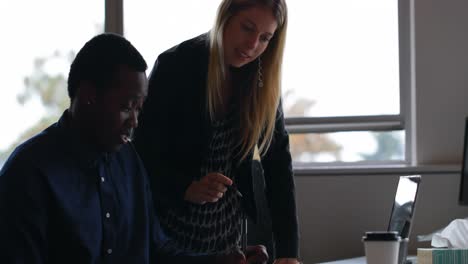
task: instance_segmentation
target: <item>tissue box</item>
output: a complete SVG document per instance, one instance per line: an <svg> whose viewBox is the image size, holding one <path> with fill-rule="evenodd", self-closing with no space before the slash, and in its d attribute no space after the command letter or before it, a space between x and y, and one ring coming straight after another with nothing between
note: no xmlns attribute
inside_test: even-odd
<svg viewBox="0 0 468 264"><path fill-rule="evenodd" d="M417 263L420 264L468 264L468 249L461 249L439 248L417 248Z"/></svg>

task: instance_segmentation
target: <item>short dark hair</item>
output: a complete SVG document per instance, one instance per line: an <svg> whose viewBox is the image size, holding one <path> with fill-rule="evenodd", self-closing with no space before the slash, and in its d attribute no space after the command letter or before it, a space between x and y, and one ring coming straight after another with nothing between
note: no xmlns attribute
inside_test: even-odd
<svg viewBox="0 0 468 264"><path fill-rule="evenodd" d="M121 65L127 66L131 69L140 72L146 72L147 65L144 59L137 49L127 40L123 37L119 35L111 33L104 33L94 37L85 44L78 53L71 65L68 77L68 91L69 97L73 100L76 94L77 89L82 81L87 81L95 85L97 89L103 91L107 88L108 84L113 78L115 73Z"/></svg>

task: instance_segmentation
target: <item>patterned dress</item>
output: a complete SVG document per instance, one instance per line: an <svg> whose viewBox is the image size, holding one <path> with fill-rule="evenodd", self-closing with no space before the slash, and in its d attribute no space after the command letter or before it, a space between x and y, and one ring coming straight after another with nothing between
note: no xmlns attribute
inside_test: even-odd
<svg viewBox="0 0 468 264"><path fill-rule="evenodd" d="M222 198L214 203L206 203L202 205L194 204L190 203L187 211L183 212L169 209L165 214L161 215L161 221L169 236L173 239L176 247L195 254L225 254L234 251L240 247L242 228L242 222L243 214L241 206L241 198L234 188L228 187L228 189ZM203 160L200 172L200 178L211 172L217 172L229 177L235 182L232 163L233 161L233 134L236 133L234 118L232 112L223 119L219 120L213 122L213 131L207 155Z"/></svg>

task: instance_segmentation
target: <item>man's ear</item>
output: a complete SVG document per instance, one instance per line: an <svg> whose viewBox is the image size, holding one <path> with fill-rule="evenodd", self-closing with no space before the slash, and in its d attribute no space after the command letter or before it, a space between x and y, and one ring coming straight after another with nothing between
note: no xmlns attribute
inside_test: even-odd
<svg viewBox="0 0 468 264"><path fill-rule="evenodd" d="M94 85L87 81L83 81L80 85L78 89L78 93L77 94L82 104L91 105L96 103L97 92L96 89L95 85Z"/></svg>

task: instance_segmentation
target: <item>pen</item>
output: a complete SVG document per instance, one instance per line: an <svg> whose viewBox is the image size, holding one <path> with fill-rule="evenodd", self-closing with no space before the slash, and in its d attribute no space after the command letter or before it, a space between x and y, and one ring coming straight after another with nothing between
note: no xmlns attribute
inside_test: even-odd
<svg viewBox="0 0 468 264"><path fill-rule="evenodd" d="M242 246L241 244L242 250L243 251L245 255L246 254L247 244L248 244L247 239L247 223L248 225L247 218L247 217L244 212L243 214L242 217L242 229L241 240Z"/></svg>
<svg viewBox="0 0 468 264"><path fill-rule="evenodd" d="M238 196L242 198L243 196L241 192L233 185L232 186L232 187L235 192Z"/></svg>
<svg viewBox="0 0 468 264"><path fill-rule="evenodd" d="M246 253L247 245L248 244L247 241L247 217L245 213L242 213L241 235L241 250L245 253ZM234 184L230 186L235 192L238 196L242 198L243 196L242 194Z"/></svg>

